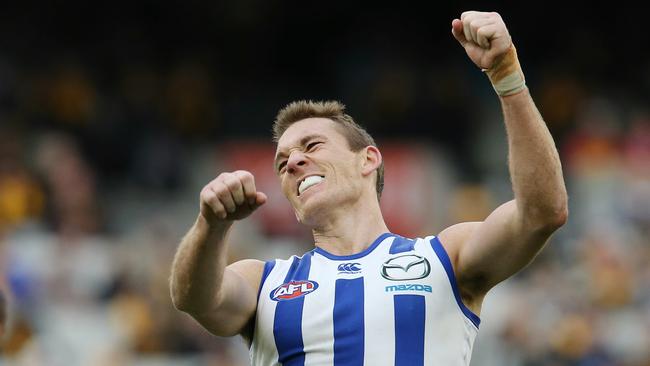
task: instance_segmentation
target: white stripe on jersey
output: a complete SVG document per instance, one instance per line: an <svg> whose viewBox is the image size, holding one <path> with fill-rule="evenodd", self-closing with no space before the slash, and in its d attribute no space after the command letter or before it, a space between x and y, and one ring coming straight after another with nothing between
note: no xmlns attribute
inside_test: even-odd
<svg viewBox="0 0 650 366"><path fill-rule="evenodd" d="M256 317L254 336L250 351L252 365L277 365L278 355L273 335L273 327L263 326L259 325L260 318ZM263 301L265 296L272 290L272 284L283 281L289 269L289 265L283 265L287 262L291 263L291 260L276 260L275 265L264 281L261 286L258 302L257 314L274 314L277 303L274 301Z"/></svg>
<svg viewBox="0 0 650 366"><path fill-rule="evenodd" d="M365 352L364 366L390 366L394 365L395 350L395 335L393 331L388 332L382 331L382 328L394 329L394 312L393 293L382 292L370 301L364 301L365 319L366 323L365 344L365 350L372 350L380 347L380 352L375 351ZM380 276L365 275L365 293L370 294L375 289L384 287L386 280ZM382 258L388 255L389 245L383 245L383 243L373 250L373 254L378 254L377 258ZM378 269L382 261L375 260L371 263ZM384 319L381 323L377 324L376 319ZM385 241L392 242L393 238L389 237Z"/></svg>
<svg viewBox="0 0 650 366"><path fill-rule="evenodd" d="M335 287L327 285L329 283L334 283L336 279L336 268L321 257L313 256L311 264L311 272L321 274L318 281L320 286L317 290L305 297L303 312L303 316L312 319L321 326L317 327L306 327L304 321L302 326L305 357L305 365L333 365L334 334L333 329L333 314L334 302L330 300L333 299Z"/></svg>

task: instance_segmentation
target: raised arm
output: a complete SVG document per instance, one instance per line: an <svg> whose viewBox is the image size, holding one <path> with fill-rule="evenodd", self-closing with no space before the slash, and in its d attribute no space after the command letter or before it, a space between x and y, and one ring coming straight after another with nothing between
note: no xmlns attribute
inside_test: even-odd
<svg viewBox="0 0 650 366"><path fill-rule="evenodd" d="M452 32L475 64L486 72L500 99L508 138L510 175L515 199L502 205L490 214L484 222L454 225L440 233L440 239L450 252L464 299L477 308L486 292L496 284L512 275L527 265L542 248L552 233L565 223L568 215L566 190L564 185L559 157L552 138L526 87L515 49L505 25L498 13L466 12L452 22Z"/></svg>
<svg viewBox="0 0 650 366"><path fill-rule="evenodd" d="M170 282L172 300L176 308L189 314L213 334L224 336L243 334L255 313L257 302L257 293L263 269L263 262L255 260L244 260L226 266L227 257L228 235L234 221L245 218L267 201L264 193L257 192L252 174L245 171L238 171L231 173L223 173L203 188L200 195L200 213L195 223L181 242L174 257Z"/></svg>

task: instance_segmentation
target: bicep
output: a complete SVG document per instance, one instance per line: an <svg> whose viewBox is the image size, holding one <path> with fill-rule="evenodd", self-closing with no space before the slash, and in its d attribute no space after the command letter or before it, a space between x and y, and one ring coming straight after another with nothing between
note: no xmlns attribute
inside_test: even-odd
<svg viewBox="0 0 650 366"><path fill-rule="evenodd" d="M257 294L260 283L264 265L261 261L248 259L236 262L226 267L220 291L213 310L209 312L200 314L191 314L200 324L213 334L221 336L233 336L242 333L254 316L257 305Z"/></svg>
<svg viewBox="0 0 650 366"><path fill-rule="evenodd" d="M456 270L459 282L471 292L477 294L483 294L495 285L511 276L529 264L544 245L551 233L536 230L526 226L517 208L516 201L512 200L495 209L482 223L472 223L458 234L457 247Z"/></svg>

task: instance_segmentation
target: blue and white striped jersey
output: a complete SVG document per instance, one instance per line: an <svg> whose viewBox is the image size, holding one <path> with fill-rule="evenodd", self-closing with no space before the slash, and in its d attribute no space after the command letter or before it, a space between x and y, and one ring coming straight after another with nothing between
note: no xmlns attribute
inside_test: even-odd
<svg viewBox="0 0 650 366"><path fill-rule="evenodd" d="M454 366L469 365L474 340L481 320L462 303L450 259L437 237L409 239L385 232L363 252L348 256L335 256L318 247L300 257L266 262L260 287L254 335L250 351L252 364L256 366L285 365L332 366L405 366L428 365Z"/></svg>

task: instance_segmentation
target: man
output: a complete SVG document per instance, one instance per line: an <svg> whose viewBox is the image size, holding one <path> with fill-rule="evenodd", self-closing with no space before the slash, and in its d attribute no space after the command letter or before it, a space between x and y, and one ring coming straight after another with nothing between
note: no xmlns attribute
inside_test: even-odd
<svg viewBox="0 0 650 366"><path fill-rule="evenodd" d="M300 257L267 262L244 260L226 266L228 234L234 222L243 219L266 202L266 195L256 190L253 176L244 170L221 174L201 190L199 218L180 244L172 267L171 287L175 307L190 314L212 333L223 336L240 334L251 341L251 357L253 365L468 365L479 324L479 314L484 296L495 285L528 265L549 238L567 220L567 199L558 155L551 137L528 92L508 30L498 13L466 12L452 22L452 32L473 62L486 72L500 98L508 136L510 172L515 198L497 208L482 222L466 222L449 227L436 236L408 240L389 232L378 205L384 178L381 153L368 134L351 120L338 103L293 102L278 114L274 127L277 148L275 164L283 192L293 207L298 220L312 229L316 248Z"/></svg>

